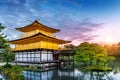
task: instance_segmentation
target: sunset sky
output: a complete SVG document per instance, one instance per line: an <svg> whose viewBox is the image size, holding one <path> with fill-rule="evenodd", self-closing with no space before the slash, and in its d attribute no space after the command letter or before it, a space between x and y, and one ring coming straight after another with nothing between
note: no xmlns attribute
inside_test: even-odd
<svg viewBox="0 0 120 80"><path fill-rule="evenodd" d="M61 30L61 32L57 34L57 37L61 39L67 40L71 40L73 44L77 45L82 42L86 41L90 42L105 43L116 43L120 41L120 0L0 0L0 23L2 23L6 28L4 31L8 36L9 39L16 39L22 33L20 33L13 28L20 27L22 27L29 24L35 20L37 19L39 21L45 25L50 26L48 27L56 28Z"/></svg>

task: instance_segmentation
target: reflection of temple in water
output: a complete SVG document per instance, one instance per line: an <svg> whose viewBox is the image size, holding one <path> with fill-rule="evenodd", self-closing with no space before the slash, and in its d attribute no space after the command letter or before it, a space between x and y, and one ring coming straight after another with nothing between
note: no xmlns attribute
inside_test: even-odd
<svg viewBox="0 0 120 80"><path fill-rule="evenodd" d="M27 71L22 72L24 73L25 80L49 80L47 79L51 80L51 79L53 75L53 71L45 71L41 72Z"/></svg>
<svg viewBox="0 0 120 80"><path fill-rule="evenodd" d="M68 71L70 70L66 71L63 71L55 69L50 69L52 70L46 70L39 72L30 71L26 71L22 72L24 73L25 80L75 80L74 77L74 70Z"/></svg>

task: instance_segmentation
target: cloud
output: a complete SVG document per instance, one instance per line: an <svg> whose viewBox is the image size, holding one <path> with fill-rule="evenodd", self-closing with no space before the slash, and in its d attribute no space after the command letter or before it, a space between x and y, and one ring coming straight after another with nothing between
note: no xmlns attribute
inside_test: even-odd
<svg viewBox="0 0 120 80"><path fill-rule="evenodd" d="M75 15L77 14L75 13L80 14L80 11L77 11L71 10L71 7L75 7L70 5L64 5L67 3L72 3L68 1L57 1L49 2L49 0L14 0L9 0L5 1L3 0L3 3L1 0L0 3L3 6L0 6L1 12L0 10L0 15L3 15L1 16L0 17L0 22L4 24L7 28L7 31L5 31L5 34L7 34L9 38L10 39L14 39L20 35L21 33L18 32L13 29L17 27L22 27L29 24L36 19L40 19L40 22L50 27L56 28L61 30L61 32L57 34L58 38L64 39L67 40L72 40L73 42L78 41L90 41L97 37L97 35L93 35L92 33L96 30L102 27L103 23L97 23L90 20L92 19L87 18L81 19L81 15ZM79 2L74 2L74 4L77 4ZM29 20L31 21L28 21Z"/></svg>
<svg viewBox="0 0 120 80"><path fill-rule="evenodd" d="M95 35L91 34L95 32L94 31L98 30L96 29L102 28L103 24L104 23L97 23L93 22L88 18L86 18L80 21L76 21L69 19L63 22L62 24L63 28L62 26L61 31L58 35L58 37L63 38L61 39L72 40L73 42L77 40L78 41L82 42L83 41L91 41L95 38L99 36L97 35Z"/></svg>

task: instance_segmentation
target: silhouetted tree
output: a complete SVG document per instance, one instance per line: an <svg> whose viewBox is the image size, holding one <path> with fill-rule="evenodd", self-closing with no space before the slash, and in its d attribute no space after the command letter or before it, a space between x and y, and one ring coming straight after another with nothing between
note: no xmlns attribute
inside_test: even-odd
<svg viewBox="0 0 120 80"><path fill-rule="evenodd" d="M67 49L73 49L73 50L77 47L72 44L70 44L68 45L63 46Z"/></svg>

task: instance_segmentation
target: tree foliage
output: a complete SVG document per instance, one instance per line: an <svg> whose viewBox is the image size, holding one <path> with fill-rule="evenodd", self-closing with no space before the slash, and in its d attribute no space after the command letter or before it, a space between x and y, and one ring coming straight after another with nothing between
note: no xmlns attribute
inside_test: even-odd
<svg viewBox="0 0 120 80"><path fill-rule="evenodd" d="M8 62L12 61L14 57L14 55L10 50L9 43L8 45L8 40L5 38L8 37L4 35L2 31L3 31L5 27L1 25L3 24L0 24L0 25L0 57L2 57L5 62L6 60L6 65L8 65Z"/></svg>
<svg viewBox="0 0 120 80"><path fill-rule="evenodd" d="M90 66L106 66L106 63L108 63L108 61L112 61L114 58L115 57L108 56L106 49L101 46L97 44L92 44L94 43L90 44L87 42L83 42L85 43L82 43L78 46L76 50L75 60L78 64L79 62L79 65Z"/></svg>
<svg viewBox="0 0 120 80"><path fill-rule="evenodd" d="M107 50L108 55L115 56L113 57L120 58L120 42L117 44L107 45L109 44L104 45L104 48L108 49Z"/></svg>
<svg viewBox="0 0 120 80"><path fill-rule="evenodd" d="M115 52L113 53L115 53L114 56L118 58L120 58L120 41L117 45L116 43L115 49L116 48Z"/></svg>
<svg viewBox="0 0 120 80"><path fill-rule="evenodd" d="M72 44L70 44L68 45L63 46L67 49L72 49L73 50L77 47Z"/></svg>
<svg viewBox="0 0 120 80"><path fill-rule="evenodd" d="M4 50L7 46L8 48L7 40L5 38L7 37L5 36L4 35L2 32L2 31L5 27L4 28L0 22L0 51L1 53L3 49Z"/></svg>
<svg viewBox="0 0 120 80"><path fill-rule="evenodd" d="M118 46L117 48L117 44L111 44L113 45L106 44L105 43L104 48L106 48L108 55L115 56L116 56L118 52L117 53Z"/></svg>
<svg viewBox="0 0 120 80"><path fill-rule="evenodd" d="M1 66L0 69L1 67L1 74L5 75L5 77L6 75L5 80L24 80L24 76L22 72L23 72L23 68L19 66L14 65L10 67L6 67L6 64L5 66Z"/></svg>

